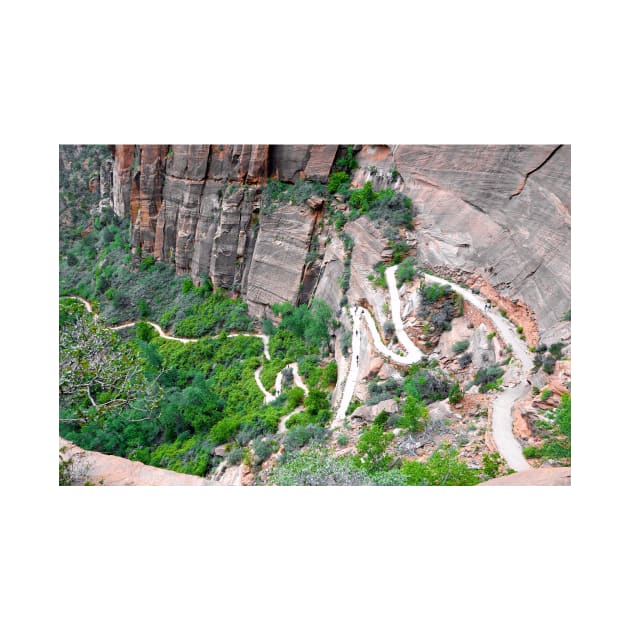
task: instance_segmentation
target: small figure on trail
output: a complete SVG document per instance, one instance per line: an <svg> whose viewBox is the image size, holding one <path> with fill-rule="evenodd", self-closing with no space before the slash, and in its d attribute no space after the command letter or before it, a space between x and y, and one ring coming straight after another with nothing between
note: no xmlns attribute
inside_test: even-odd
<svg viewBox="0 0 630 630"><path fill-rule="evenodd" d="M359 362L359 356L358 354L356 358L357 360L357 366Z"/></svg>
<svg viewBox="0 0 630 630"><path fill-rule="evenodd" d="M358 337L359 332L357 328L355 331L356 336L357 335Z"/></svg>

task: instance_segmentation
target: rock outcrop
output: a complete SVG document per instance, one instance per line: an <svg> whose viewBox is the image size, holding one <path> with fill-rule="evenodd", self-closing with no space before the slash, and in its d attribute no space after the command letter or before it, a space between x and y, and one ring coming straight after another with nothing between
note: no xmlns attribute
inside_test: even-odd
<svg viewBox="0 0 630 630"><path fill-rule="evenodd" d="M87 451L60 437L59 439L60 455L67 461L72 458L81 470L81 484L86 483L93 485L116 486L197 486L220 485L203 477L181 473L146 465L140 462L92 451Z"/></svg>
<svg viewBox="0 0 630 630"><path fill-rule="evenodd" d="M571 486L571 467L548 467L522 471L508 475L503 476L478 484L481 486Z"/></svg>
<svg viewBox="0 0 630 630"><path fill-rule="evenodd" d="M413 200L417 257L421 266L464 271L488 282L503 298L528 305L535 314L542 339L549 340L567 334L562 317L570 305L570 145L364 145L356 155L359 165L352 180L355 186L370 180L376 190L387 186L403 192ZM116 145L111 192L115 213L131 217L136 258L151 254L161 260L174 262L179 273L190 273L197 281L206 275L217 285L238 291L249 300L273 298L274 290L264 296L259 276L262 251L266 261L277 254L279 262L265 269L278 268L290 256L302 256L302 260L291 260L291 289L282 295L294 295L295 277L304 278L307 252L300 238L294 243L285 238L273 252L267 239L257 255L257 239L265 233L260 215L262 185L269 177L294 183L304 178L326 183L338 151L338 145ZM369 273L374 260L384 254L373 247L374 229L353 221L345 227L358 246L353 255L352 274L363 264L362 277ZM303 209L297 205L281 214L290 223L299 223ZM250 302L255 313L265 309L265 302ZM350 289L358 289L363 281L353 278ZM308 291L316 291L316 283L307 278ZM375 311L380 306L368 298Z"/></svg>
<svg viewBox="0 0 630 630"><path fill-rule="evenodd" d="M304 264L315 222L316 214L307 206L297 206L289 205L280 207L272 213L260 216L260 228L252 256L251 266L249 270L246 299L253 307L253 314L260 316L262 306L285 301L294 302L300 288Z"/></svg>

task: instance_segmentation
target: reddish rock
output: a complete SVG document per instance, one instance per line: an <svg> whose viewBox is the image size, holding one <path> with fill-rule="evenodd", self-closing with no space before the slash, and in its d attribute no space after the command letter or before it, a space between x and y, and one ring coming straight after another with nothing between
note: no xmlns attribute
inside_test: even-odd
<svg viewBox="0 0 630 630"><path fill-rule="evenodd" d="M526 470L493 479L479 484L481 486L571 486L571 467L547 467L536 469Z"/></svg>
<svg viewBox="0 0 630 630"><path fill-rule="evenodd" d="M128 460L124 458L91 451L86 451L66 440L59 438L59 447L63 450L62 455L66 460L71 457L79 459L85 471L86 480L93 485L116 486L151 486L218 485L204 478L145 465L141 462Z"/></svg>
<svg viewBox="0 0 630 630"><path fill-rule="evenodd" d="M370 379L372 379L379 373L383 366L385 360L378 354L373 356L371 360L370 359L369 370L367 376Z"/></svg>
<svg viewBox="0 0 630 630"><path fill-rule="evenodd" d="M310 148L309 158L304 170L304 174L305 178L321 182L327 182L329 174L333 165L338 145L312 145Z"/></svg>

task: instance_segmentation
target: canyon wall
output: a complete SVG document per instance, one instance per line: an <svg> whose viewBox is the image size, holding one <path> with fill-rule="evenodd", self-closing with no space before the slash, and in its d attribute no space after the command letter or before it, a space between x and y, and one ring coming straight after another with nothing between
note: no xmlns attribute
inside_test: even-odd
<svg viewBox="0 0 630 630"><path fill-rule="evenodd" d="M324 296L331 292L305 282L310 248L323 213L309 204L286 204L266 215L261 212L262 185L270 178L293 183L305 178L325 183L341 147L331 145L115 145L111 193L115 213L131 218L136 257L151 255L174 264L179 273L189 273L197 280L207 275L215 284L239 292L258 316L274 301L303 299L306 285ZM461 270L484 278L506 298L523 301L536 315L541 332L559 337L566 326L561 317L570 306L570 145L362 145L356 155L359 164L352 183L358 186L370 179L375 189L391 187L409 196L413 202L417 257L422 266L447 270ZM331 263L321 276L326 280L334 268ZM355 252L363 245L355 243Z"/></svg>

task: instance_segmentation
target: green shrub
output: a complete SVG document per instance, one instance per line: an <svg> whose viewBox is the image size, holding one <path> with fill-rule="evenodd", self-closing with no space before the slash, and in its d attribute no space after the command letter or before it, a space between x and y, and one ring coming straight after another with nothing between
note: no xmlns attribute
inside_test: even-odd
<svg viewBox="0 0 630 630"><path fill-rule="evenodd" d="M469 340L463 340L455 343L452 347L452 351L457 354L458 354L462 353L468 349L469 345Z"/></svg>
<svg viewBox="0 0 630 630"><path fill-rule="evenodd" d="M543 402L547 400L551 397L552 393L552 391L548 389L544 389L540 394L540 398Z"/></svg>
<svg viewBox="0 0 630 630"><path fill-rule="evenodd" d="M338 367L336 361L333 360L328 363L323 370L322 377L324 385L329 386L335 385L337 381L338 375Z"/></svg>
<svg viewBox="0 0 630 630"><path fill-rule="evenodd" d="M140 263L140 270L145 271L152 268L155 264L156 260L154 256L153 255L149 255L149 256L142 258L141 262Z"/></svg>
<svg viewBox="0 0 630 630"><path fill-rule="evenodd" d="M332 194L336 193L341 186L349 181L349 175L345 172L341 171L339 172L335 172L330 175L328 183L328 193Z"/></svg>
<svg viewBox="0 0 630 630"><path fill-rule="evenodd" d="M223 290L219 290L206 298L204 302L193 307L185 318L176 325L175 330L177 336L195 338L208 334L214 334L224 330L248 331L252 326L247 310L247 305L240 300L228 298Z"/></svg>
<svg viewBox="0 0 630 630"><path fill-rule="evenodd" d="M495 452L494 453L486 454L484 453L482 456L483 468L482 466L483 473L487 479L491 479L496 477L499 473L500 468L502 459L499 453Z"/></svg>
<svg viewBox="0 0 630 630"><path fill-rule="evenodd" d="M243 455L243 448L238 447L233 449L228 453L226 458L228 463L231 465L237 465L241 463Z"/></svg>
<svg viewBox="0 0 630 630"><path fill-rule="evenodd" d="M337 444L342 447L346 446L348 443L349 439L348 435L344 433L340 433L337 437Z"/></svg>
<svg viewBox="0 0 630 630"><path fill-rule="evenodd" d="M181 292L182 294L186 294L192 290L193 290L194 286L193 280L190 278L185 278L182 283Z"/></svg>
<svg viewBox="0 0 630 630"><path fill-rule="evenodd" d="M150 342L152 338L158 336L158 332L149 324L143 321L140 321L135 324L135 330L136 338L146 342Z"/></svg>
<svg viewBox="0 0 630 630"><path fill-rule="evenodd" d="M143 301L142 299L138 301L138 311L141 318L145 318L149 316L150 311L148 303L144 300Z"/></svg>
<svg viewBox="0 0 630 630"><path fill-rule="evenodd" d="M358 167L358 163L354 157L354 152L351 146L346 147L346 153L341 157L337 159L334 165L335 170L344 172L349 174Z"/></svg>
<svg viewBox="0 0 630 630"><path fill-rule="evenodd" d="M449 286L443 285L436 283L432 283L424 286L422 290L422 297L423 303L430 304L435 302L445 295L450 295L452 292L452 288Z"/></svg>
<svg viewBox="0 0 630 630"><path fill-rule="evenodd" d="M373 425L362 433L357 443L357 455L355 461L356 464L372 471L379 470L384 470L388 468L392 460L391 456L385 453L386 448L393 439L393 435L385 432L379 425Z"/></svg>
<svg viewBox="0 0 630 630"><path fill-rule="evenodd" d="M268 459L274 451L274 445L270 440L266 440L262 437L258 437L254 439L252 444L252 448L254 455L254 464L259 465Z"/></svg>
<svg viewBox="0 0 630 630"><path fill-rule="evenodd" d="M311 424L299 425L291 427L283 437L283 443L287 452L294 451L310 443L315 444L323 444L327 438L328 432L325 428L319 425Z"/></svg>
<svg viewBox="0 0 630 630"><path fill-rule="evenodd" d="M496 335L496 331L492 331L487 334L487 339L489 340L493 339Z"/></svg>
<svg viewBox="0 0 630 630"><path fill-rule="evenodd" d="M403 415L398 419L397 426L406 429L411 433L422 431L426 426L426 420L428 417L428 409L423 403L413 396L408 396L403 406ZM421 418L424 422L420 420Z"/></svg>
<svg viewBox="0 0 630 630"><path fill-rule="evenodd" d="M474 377L474 384L479 386L480 392L484 393L491 389L496 388L498 385L497 380L501 378L504 372L497 364L485 368L481 368Z"/></svg>
<svg viewBox="0 0 630 630"><path fill-rule="evenodd" d="M440 371L428 368L421 368L418 366L412 366L409 371L408 375L403 382L403 388L407 395L415 397L426 404L447 398L451 389L452 384L446 375Z"/></svg>
<svg viewBox="0 0 630 630"><path fill-rule="evenodd" d="M549 374L553 374L556 362L556 358L549 354L544 357L542 364L542 368L545 373Z"/></svg>
<svg viewBox="0 0 630 630"><path fill-rule="evenodd" d="M415 266L414 262L412 258L407 258L402 262L400 263L396 271L397 286L398 284L399 288L403 283L410 281L414 279L416 273Z"/></svg>
<svg viewBox="0 0 630 630"><path fill-rule="evenodd" d="M469 468L465 462L458 460L456 448L443 446L434 452L425 463L414 461L406 461L401 468L401 472L405 476L407 485L438 486L466 486L478 484L480 480L479 471Z"/></svg>
<svg viewBox="0 0 630 630"><path fill-rule="evenodd" d="M379 477L377 473L372 475L368 471L357 468L350 458L342 457L335 457L330 450L324 450L320 448L309 448L292 457L272 470L269 477L269 483L273 485L292 486L344 486L375 485L379 483L387 483L383 478L393 479L394 484L396 478L385 473Z"/></svg>
<svg viewBox="0 0 630 630"><path fill-rule="evenodd" d="M458 382L454 383L449 392L449 396L448 397L449 403L454 404L460 403L464 396L464 394Z"/></svg>
<svg viewBox="0 0 630 630"><path fill-rule="evenodd" d="M298 386L291 388L287 394L287 405L290 411L296 408L303 402L304 396L304 391Z"/></svg>

